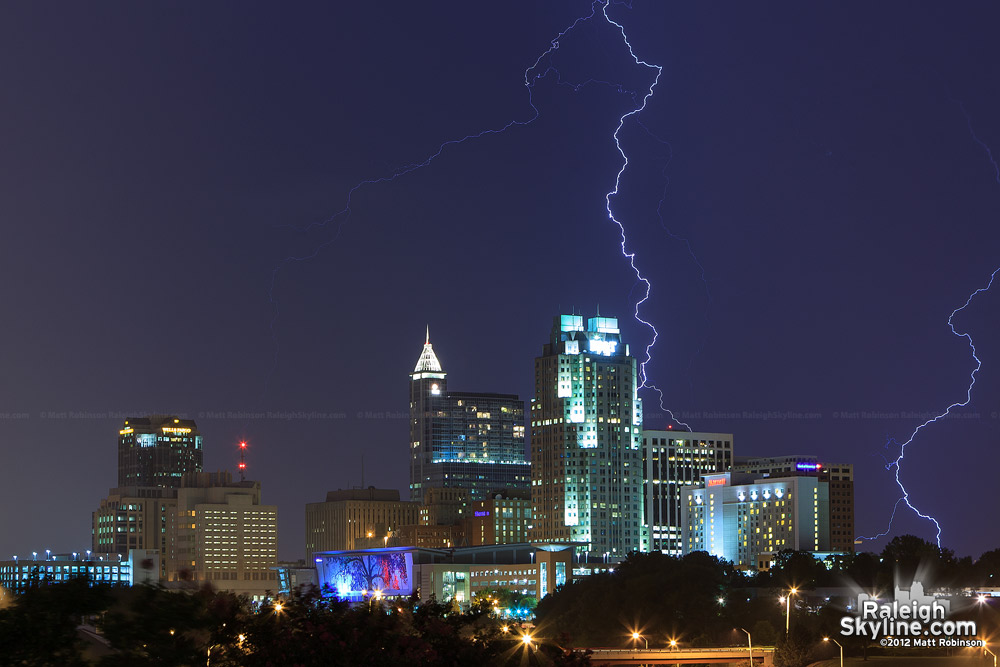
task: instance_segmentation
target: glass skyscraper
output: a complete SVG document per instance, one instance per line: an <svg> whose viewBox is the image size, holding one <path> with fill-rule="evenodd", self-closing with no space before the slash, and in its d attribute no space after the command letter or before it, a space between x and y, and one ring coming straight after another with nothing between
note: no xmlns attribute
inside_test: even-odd
<svg viewBox="0 0 1000 667"><path fill-rule="evenodd" d="M645 524L643 486L642 409L637 393L637 362L621 339L617 318L605 317L584 318L578 315L556 315L549 341L535 362L535 396L531 407L532 487L534 529L533 538L540 541L575 542L581 545L578 550L614 561L630 552L648 549L648 528Z"/></svg>
<svg viewBox="0 0 1000 667"><path fill-rule="evenodd" d="M524 402L516 395L491 393L451 392L447 391L447 377L430 343L429 333L410 379L410 500L421 501L429 488L462 488L468 490L470 500L482 500L506 489L528 489L531 470L525 458Z"/></svg>

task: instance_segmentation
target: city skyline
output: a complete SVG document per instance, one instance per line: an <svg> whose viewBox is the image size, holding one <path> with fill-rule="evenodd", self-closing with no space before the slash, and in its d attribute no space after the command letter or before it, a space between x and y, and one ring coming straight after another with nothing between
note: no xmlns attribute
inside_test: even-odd
<svg viewBox="0 0 1000 667"><path fill-rule="evenodd" d="M300 558L303 506L329 490L362 484L384 488L407 489L408 398L403 382L413 367L414 342L430 323L443 365L461 386L532 397L532 360L554 312L612 312L641 363L653 334L631 316L641 295L605 206L623 160L612 133L650 84L650 70L635 63L613 24L582 22L542 63L531 95L538 120L447 148L428 167L352 191L355 184L419 162L444 142L532 117L523 76L561 31L592 9L584 3L490 13L461 3L397 8L390 21L378 7L305 7L283 13L263 7L67 6L53 17L30 5L2 9L0 52L13 67L4 87L12 131L0 162L6 187L0 202L6 316L1 331L0 442L5 474L0 504L25 509L3 516L0 550L74 552L90 545L88 515L116 481L115 433L128 416L171 414L196 421L204 439L204 471L236 470L238 441L247 440L247 473L281 509L280 557ZM824 460L854 463L858 535L883 532L900 493L886 464L918 425L965 397L974 363L967 342L949 331L948 316L988 281L1000 260L1000 189L990 151L1000 148L1000 99L991 52L998 10L988 6L913 8L899 3L857 8L656 6L610 6L638 56L665 68L648 107L618 135L631 160L612 203L653 291L639 313L661 333L647 370L666 407L698 432L733 433L740 456L779 456L808 450ZM993 546L967 508L992 504L992 489L974 476L1000 465L1000 371L992 341L1000 323L998 295L986 291L954 318L957 331L972 335L983 363L969 407L923 431L908 448L902 475L916 508L941 520L943 545L974 556ZM902 510L891 533L934 538L934 525ZM644 388L646 428L667 428L659 394ZM351 215L332 220L351 192ZM313 256L275 270L285 257Z"/></svg>

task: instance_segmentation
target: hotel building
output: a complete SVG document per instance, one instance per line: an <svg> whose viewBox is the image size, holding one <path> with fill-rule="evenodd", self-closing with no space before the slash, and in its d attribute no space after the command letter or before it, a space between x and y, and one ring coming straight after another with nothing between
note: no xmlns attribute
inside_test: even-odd
<svg viewBox="0 0 1000 667"><path fill-rule="evenodd" d="M703 551L732 562L740 569L757 569L760 557L784 550L830 552L828 516L829 512L829 488L827 482L808 476L765 477L727 472L703 476L703 484L682 491L683 512L682 517L684 553Z"/></svg>

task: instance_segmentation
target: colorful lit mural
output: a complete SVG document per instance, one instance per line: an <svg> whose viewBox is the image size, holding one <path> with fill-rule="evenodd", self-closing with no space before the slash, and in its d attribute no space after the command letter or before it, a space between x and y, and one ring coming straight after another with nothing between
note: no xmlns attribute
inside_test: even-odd
<svg viewBox="0 0 1000 667"><path fill-rule="evenodd" d="M315 558L321 588L329 587L327 590L341 598L354 599L378 591L387 596L407 596L413 593L412 572L412 554L407 552L384 552L380 553L356 553L331 555Z"/></svg>

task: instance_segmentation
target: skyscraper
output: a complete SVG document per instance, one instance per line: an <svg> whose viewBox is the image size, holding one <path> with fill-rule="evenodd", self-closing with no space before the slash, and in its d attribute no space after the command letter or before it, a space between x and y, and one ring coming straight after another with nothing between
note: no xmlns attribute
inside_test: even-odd
<svg viewBox="0 0 1000 667"><path fill-rule="evenodd" d="M177 507L177 492L184 474L201 471L203 458L202 438L194 421L172 416L154 415L147 417L133 417L126 420L119 431L118 446L118 483L92 514L92 551L96 554L126 558L135 550L157 550L160 554L160 577L165 576L168 550L167 526Z"/></svg>
<svg viewBox="0 0 1000 667"><path fill-rule="evenodd" d="M704 474L729 471L733 464L733 434L699 433L676 430L643 430L644 467L645 471L645 497L647 520L650 530L650 550L678 556L683 553L682 526L682 493L685 488L699 485Z"/></svg>
<svg viewBox="0 0 1000 667"><path fill-rule="evenodd" d="M645 524L643 489L642 411L637 392L637 362L621 339L617 318L603 317L584 318L577 315L556 315L549 341L535 362L535 395L531 408L532 447L531 480L534 528L534 540L581 543L580 550L611 559L622 559L628 552L648 549L648 528Z"/></svg>
<svg viewBox="0 0 1000 667"><path fill-rule="evenodd" d="M505 489L528 489L530 468L525 458L524 403L516 394L447 392L447 377L430 343L429 330L422 351L410 379L410 499L422 502L426 491L433 488L461 488L469 490L469 500L480 500Z"/></svg>
<svg viewBox="0 0 1000 667"><path fill-rule="evenodd" d="M119 433L118 450L118 487L156 487L179 488L181 477L187 472L201 472L203 461L202 438L194 421L166 415L154 415L149 417L127 419Z"/></svg>

